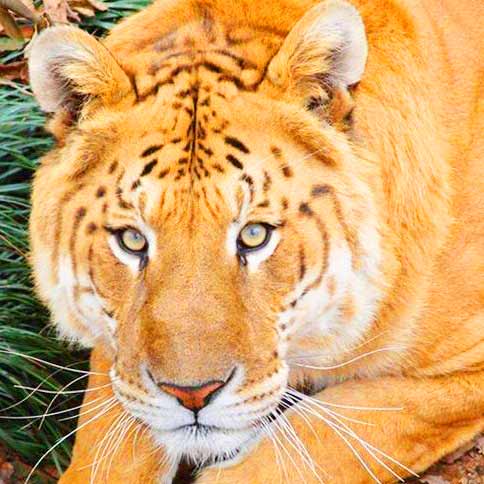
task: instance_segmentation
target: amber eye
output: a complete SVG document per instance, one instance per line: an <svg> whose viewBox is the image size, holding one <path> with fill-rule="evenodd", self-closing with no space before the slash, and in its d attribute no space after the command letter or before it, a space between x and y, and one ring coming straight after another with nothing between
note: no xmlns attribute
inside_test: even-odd
<svg viewBox="0 0 484 484"><path fill-rule="evenodd" d="M146 251L148 247L148 243L146 239L140 232L136 230L131 228L120 230L117 234L116 233L119 245L127 252L132 253L137 255L141 255Z"/></svg>
<svg viewBox="0 0 484 484"><path fill-rule="evenodd" d="M266 245L270 239L271 233L273 229L270 225L262 223L252 223L246 225L239 234L237 245L240 252L247 252L260 249Z"/></svg>

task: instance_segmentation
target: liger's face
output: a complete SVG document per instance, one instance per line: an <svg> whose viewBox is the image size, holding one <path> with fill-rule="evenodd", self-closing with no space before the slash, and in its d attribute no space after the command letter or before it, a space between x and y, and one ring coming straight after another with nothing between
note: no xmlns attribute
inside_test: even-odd
<svg viewBox="0 0 484 484"><path fill-rule="evenodd" d="M183 454L196 459L227 460L250 448L275 415L293 402L286 392L299 362L324 351L332 355L363 332L374 308L378 240L366 187L344 168L357 161L344 137L305 112L251 91L250 87L220 75L215 65L202 62L189 68L168 70L152 90L142 93L130 108L122 111L106 109L82 123L64 148L58 150L38 173L34 196L35 214L45 213L42 224L32 222L42 241L34 243L34 262L41 281L40 288L63 332L92 345L102 339L115 355L111 375L116 397L130 413L147 424L155 437L173 457Z"/></svg>

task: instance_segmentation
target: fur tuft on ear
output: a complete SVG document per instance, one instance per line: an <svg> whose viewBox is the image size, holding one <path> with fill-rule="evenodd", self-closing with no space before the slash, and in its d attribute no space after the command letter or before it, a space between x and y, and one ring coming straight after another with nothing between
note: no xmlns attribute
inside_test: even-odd
<svg viewBox="0 0 484 484"><path fill-rule="evenodd" d="M34 41L29 53L29 67L30 81L34 94L43 110L47 112L55 112L62 110L72 113L80 108L86 101L102 105L110 105L115 104L130 95L135 95L129 78L111 54L103 45L88 34L77 28L64 26L46 29Z"/></svg>
<svg viewBox="0 0 484 484"><path fill-rule="evenodd" d="M330 95L329 91L344 89L359 82L364 72L367 56L367 42L363 22L356 8L344 0L327 0L311 8L289 33L282 46L268 67L268 78L274 84L292 92L296 90L307 100L316 99Z"/></svg>

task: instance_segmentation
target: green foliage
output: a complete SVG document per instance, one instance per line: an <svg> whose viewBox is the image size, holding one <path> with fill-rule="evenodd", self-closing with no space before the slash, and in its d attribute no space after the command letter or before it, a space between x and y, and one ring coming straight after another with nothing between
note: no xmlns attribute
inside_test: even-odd
<svg viewBox="0 0 484 484"><path fill-rule="evenodd" d="M0 444L16 455L18 461L27 467L35 464L44 453L75 428L77 410L68 410L80 404L82 394L72 392L83 388L86 382L83 374L60 369L37 360L77 369L86 369L87 355L57 340L53 329L49 327L49 315L33 294L30 268L28 264L28 244L27 227L29 212L30 182L40 157L52 146L52 141L42 128L45 120L28 88L17 84L0 87ZM82 27L97 35L102 35L122 17L145 6L147 0L113 0L106 3L109 9L83 22ZM57 445L43 461L32 482L56 482L48 476L62 471L69 461L72 437ZM1 57L0 62L18 59L21 53L16 51ZM30 417L43 414L49 408L50 413L65 412L42 419ZM72 393L55 395L67 385L66 390ZM27 388L38 387L43 391L33 392Z"/></svg>

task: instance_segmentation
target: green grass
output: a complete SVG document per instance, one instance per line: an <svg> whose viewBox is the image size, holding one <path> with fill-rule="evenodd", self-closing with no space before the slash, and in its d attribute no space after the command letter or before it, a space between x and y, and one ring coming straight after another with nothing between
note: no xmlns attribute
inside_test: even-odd
<svg viewBox="0 0 484 484"><path fill-rule="evenodd" d="M27 226L29 213L30 181L40 158L54 143L42 128L45 120L27 86L13 84L8 86L0 86L0 444L14 456L21 473L33 465L54 445L75 428L76 418L62 421L62 417L75 417L77 411L68 411L60 415L47 417L43 420L29 418L44 413L55 395L51 393L35 392L21 387L39 387L48 392L57 392L77 378L81 374L60 369L20 355L34 357L55 364L85 370L87 354L56 340L55 332L49 325L49 315L33 294L30 269L27 262L28 248ZM81 27L97 35L102 35L122 17L145 6L148 0L113 0L107 3L109 9L84 22ZM50 475L55 476L68 465L73 438L69 438L57 446L43 461L31 482L47 483L56 481ZM78 405L82 395L78 393L57 396L49 412L65 411ZM11 52L0 57L0 63L19 59L22 52ZM82 390L85 378L69 386L68 390Z"/></svg>

